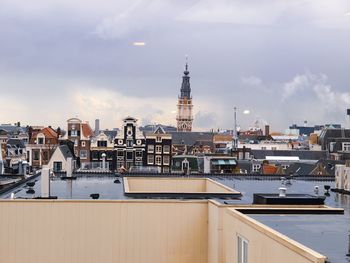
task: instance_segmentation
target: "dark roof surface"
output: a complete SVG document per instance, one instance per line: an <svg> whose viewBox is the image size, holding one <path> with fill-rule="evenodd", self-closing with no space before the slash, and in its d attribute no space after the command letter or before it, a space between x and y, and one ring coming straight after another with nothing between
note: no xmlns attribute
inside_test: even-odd
<svg viewBox="0 0 350 263"><path fill-rule="evenodd" d="M18 148L25 148L25 144L24 144L23 140L15 138L11 138L7 141L7 145L16 146Z"/></svg>
<svg viewBox="0 0 350 263"><path fill-rule="evenodd" d="M73 154L67 145L60 145L59 148L61 151L65 159L67 160L67 158L72 158L74 157Z"/></svg>
<svg viewBox="0 0 350 263"><path fill-rule="evenodd" d="M170 132L172 135L172 142L174 145L178 145L182 144L190 146L194 145L196 142L197 141L211 141L213 140L213 136L214 134L210 132Z"/></svg>

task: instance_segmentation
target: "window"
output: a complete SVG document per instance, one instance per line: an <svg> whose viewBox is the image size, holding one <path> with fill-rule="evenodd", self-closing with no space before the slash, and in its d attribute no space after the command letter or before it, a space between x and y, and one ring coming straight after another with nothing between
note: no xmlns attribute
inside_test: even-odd
<svg viewBox="0 0 350 263"><path fill-rule="evenodd" d="M348 143L343 143L343 151L346 152L350 152L350 142L346 142Z"/></svg>
<svg viewBox="0 0 350 263"><path fill-rule="evenodd" d="M170 159L170 157L168 156L164 156L163 159L163 164L165 165L169 165Z"/></svg>
<svg viewBox="0 0 350 263"><path fill-rule="evenodd" d="M81 150L80 153L80 158L83 159L87 159L87 153L88 155L87 150Z"/></svg>
<svg viewBox="0 0 350 263"><path fill-rule="evenodd" d="M92 156L93 161L94 160L98 160L99 158L99 152L95 151L93 151L91 152Z"/></svg>
<svg viewBox="0 0 350 263"><path fill-rule="evenodd" d="M271 150L277 150L277 147L271 147Z"/></svg>
<svg viewBox="0 0 350 263"><path fill-rule="evenodd" d="M154 156L152 155L148 155L147 158L147 164L151 165L154 164Z"/></svg>
<svg viewBox="0 0 350 263"><path fill-rule="evenodd" d="M124 156L124 152L122 150L118 150L117 155L117 156L122 157Z"/></svg>
<svg viewBox="0 0 350 263"><path fill-rule="evenodd" d="M237 258L238 256L237 262L240 263L248 263L248 241L243 238L244 237L238 236L237 237Z"/></svg>
<svg viewBox="0 0 350 263"><path fill-rule="evenodd" d="M71 130L70 133L71 136L74 137L78 136L78 131L76 130Z"/></svg>
<svg viewBox="0 0 350 263"><path fill-rule="evenodd" d="M162 153L162 146L158 145L156 147L156 153L159 153L157 154Z"/></svg>
<svg viewBox="0 0 350 263"><path fill-rule="evenodd" d="M126 159L129 160L133 160L133 152L132 151L128 151L126 154Z"/></svg>
<svg viewBox="0 0 350 263"><path fill-rule="evenodd" d="M169 173L170 172L169 167L164 167L163 169L163 173Z"/></svg>
<svg viewBox="0 0 350 263"><path fill-rule="evenodd" d="M266 150L266 147L264 146L260 148L262 149L260 150Z"/></svg>
<svg viewBox="0 0 350 263"><path fill-rule="evenodd" d="M169 145L165 145L163 148L163 152L166 154L169 154L170 152L170 146Z"/></svg>
<svg viewBox="0 0 350 263"><path fill-rule="evenodd" d="M157 165L161 165L162 164L162 160L161 156L156 156L155 160L155 164Z"/></svg>
<svg viewBox="0 0 350 263"><path fill-rule="evenodd" d="M148 151L149 153L153 153L154 151L154 145L148 145Z"/></svg>
<svg viewBox="0 0 350 263"><path fill-rule="evenodd" d="M142 151L136 151L136 157L142 157Z"/></svg>
<svg viewBox="0 0 350 263"><path fill-rule="evenodd" d="M163 139L159 136L156 137L156 142L161 142L162 140Z"/></svg>
<svg viewBox="0 0 350 263"><path fill-rule="evenodd" d="M38 138L38 144L42 145L43 143L44 145L44 138Z"/></svg>
<svg viewBox="0 0 350 263"><path fill-rule="evenodd" d="M127 147L132 147L133 145L133 140L128 139L127 142Z"/></svg>
<svg viewBox="0 0 350 263"><path fill-rule="evenodd" d="M97 141L97 146L100 147L107 147L107 141Z"/></svg>
<svg viewBox="0 0 350 263"><path fill-rule="evenodd" d="M40 152L38 151L33 151L33 160L37 160L35 161L39 160L40 156Z"/></svg>
<svg viewBox="0 0 350 263"><path fill-rule="evenodd" d="M85 147L86 145L85 141L82 141L81 144L82 147Z"/></svg>
<svg viewBox="0 0 350 263"><path fill-rule="evenodd" d="M107 158L108 160L112 160L113 158L113 152L111 151L107 151Z"/></svg>
<svg viewBox="0 0 350 263"><path fill-rule="evenodd" d="M62 162L54 162L53 164L53 168L54 172L60 172L62 169Z"/></svg>
<svg viewBox="0 0 350 263"><path fill-rule="evenodd" d="M260 171L261 165L259 164L253 164L253 172L259 172Z"/></svg>

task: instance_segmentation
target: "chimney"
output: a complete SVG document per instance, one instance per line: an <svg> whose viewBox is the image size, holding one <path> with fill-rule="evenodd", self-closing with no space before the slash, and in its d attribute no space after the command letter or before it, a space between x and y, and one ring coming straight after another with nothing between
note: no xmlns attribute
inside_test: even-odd
<svg viewBox="0 0 350 263"><path fill-rule="evenodd" d="M101 120L97 119L95 121L95 135L97 136L99 134L100 128L100 121Z"/></svg>
<svg viewBox="0 0 350 263"><path fill-rule="evenodd" d="M41 197L45 198L49 198L50 196L50 169L48 168L43 168L41 172Z"/></svg>
<svg viewBox="0 0 350 263"><path fill-rule="evenodd" d="M270 134L270 126L269 125L265 125L265 136L269 136Z"/></svg>

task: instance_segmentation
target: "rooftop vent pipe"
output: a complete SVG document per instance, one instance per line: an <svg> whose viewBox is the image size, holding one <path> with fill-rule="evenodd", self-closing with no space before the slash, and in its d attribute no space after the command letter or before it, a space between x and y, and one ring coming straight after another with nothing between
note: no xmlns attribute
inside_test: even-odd
<svg viewBox="0 0 350 263"><path fill-rule="evenodd" d="M288 190L284 187L280 187L279 190L279 197L283 197L281 198L286 197L286 190Z"/></svg>

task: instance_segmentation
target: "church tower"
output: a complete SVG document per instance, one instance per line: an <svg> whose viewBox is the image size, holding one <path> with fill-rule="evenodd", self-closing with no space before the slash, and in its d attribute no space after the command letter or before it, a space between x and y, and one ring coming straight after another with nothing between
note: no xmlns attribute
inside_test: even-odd
<svg viewBox="0 0 350 263"><path fill-rule="evenodd" d="M177 131L184 131L188 132L192 131L192 124L193 120L192 109L193 108L192 101L190 84L190 80L188 68L187 58L186 57L186 62L185 69L183 77L180 96L178 97L177 112Z"/></svg>

